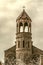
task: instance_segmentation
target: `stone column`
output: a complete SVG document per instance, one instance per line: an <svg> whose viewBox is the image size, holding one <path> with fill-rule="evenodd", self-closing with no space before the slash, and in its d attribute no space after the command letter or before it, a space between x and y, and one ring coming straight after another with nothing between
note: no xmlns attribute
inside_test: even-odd
<svg viewBox="0 0 43 65"><path fill-rule="evenodd" d="M23 32L25 32L25 28L24 23L23 21Z"/></svg>
<svg viewBox="0 0 43 65"><path fill-rule="evenodd" d="M29 31L29 22L28 24L28 33Z"/></svg>
<svg viewBox="0 0 43 65"><path fill-rule="evenodd" d="M20 32L20 26L18 22L18 32Z"/></svg>

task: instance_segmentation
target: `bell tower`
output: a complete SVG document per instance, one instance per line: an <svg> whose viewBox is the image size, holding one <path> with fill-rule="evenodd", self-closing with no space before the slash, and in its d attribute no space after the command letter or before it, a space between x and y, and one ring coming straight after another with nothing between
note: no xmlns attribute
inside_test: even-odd
<svg viewBox="0 0 43 65"><path fill-rule="evenodd" d="M25 59L31 56L32 54L32 39L31 26L31 22L32 22L30 18L27 14L24 9L23 9L22 13L19 15L16 21L16 59L22 59L20 60L25 61Z"/></svg>

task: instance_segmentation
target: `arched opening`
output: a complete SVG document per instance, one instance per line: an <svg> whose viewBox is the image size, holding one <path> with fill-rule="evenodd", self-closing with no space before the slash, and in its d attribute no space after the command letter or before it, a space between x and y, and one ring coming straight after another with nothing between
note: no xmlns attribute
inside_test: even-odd
<svg viewBox="0 0 43 65"><path fill-rule="evenodd" d="M28 32L28 23L26 23L24 24L25 30L23 31Z"/></svg>
<svg viewBox="0 0 43 65"><path fill-rule="evenodd" d="M18 32L18 24L17 22L17 27L16 31Z"/></svg>
<svg viewBox="0 0 43 65"><path fill-rule="evenodd" d="M23 32L23 25L24 24L20 23L20 32Z"/></svg>
<svg viewBox="0 0 43 65"><path fill-rule="evenodd" d="M23 40L23 49L25 46L25 44Z"/></svg>
<svg viewBox="0 0 43 65"><path fill-rule="evenodd" d="M29 25L29 32L31 32L31 22Z"/></svg>

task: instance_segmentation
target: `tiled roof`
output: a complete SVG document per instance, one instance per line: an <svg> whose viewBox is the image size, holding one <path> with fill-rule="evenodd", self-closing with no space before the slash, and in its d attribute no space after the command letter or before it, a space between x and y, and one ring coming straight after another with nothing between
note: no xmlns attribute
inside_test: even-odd
<svg viewBox="0 0 43 65"><path fill-rule="evenodd" d="M17 20L24 19L30 20L31 21L30 17L28 15L25 11L24 9L23 11L17 18Z"/></svg>

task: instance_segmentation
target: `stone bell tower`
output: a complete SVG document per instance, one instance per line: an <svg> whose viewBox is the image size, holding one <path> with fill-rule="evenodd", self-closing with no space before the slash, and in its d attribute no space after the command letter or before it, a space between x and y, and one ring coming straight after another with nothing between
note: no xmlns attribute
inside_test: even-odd
<svg viewBox="0 0 43 65"><path fill-rule="evenodd" d="M31 22L32 22L30 18L27 14L24 9L23 10L20 16L19 15L16 21L16 59L22 59L20 60L25 61L25 59L31 56L32 54L32 39L31 35L32 37L31 28Z"/></svg>

